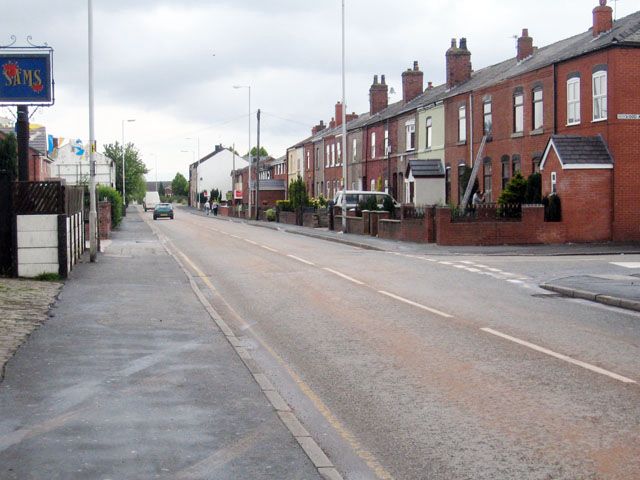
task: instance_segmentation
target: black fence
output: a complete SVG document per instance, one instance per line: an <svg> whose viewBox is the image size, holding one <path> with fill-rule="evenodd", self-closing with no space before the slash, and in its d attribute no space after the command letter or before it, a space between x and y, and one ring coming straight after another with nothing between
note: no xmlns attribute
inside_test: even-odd
<svg viewBox="0 0 640 480"><path fill-rule="evenodd" d="M13 271L14 237L14 232L13 209L12 202L13 198L12 193L12 178L5 172L0 170L0 275L11 275Z"/></svg>
<svg viewBox="0 0 640 480"><path fill-rule="evenodd" d="M72 215L81 211L83 207L84 191L84 187L74 186L66 186L59 182L13 182L13 210L15 215L46 214L61 214Z"/></svg>
<svg viewBox="0 0 640 480"><path fill-rule="evenodd" d="M493 222L498 221L519 221L522 216L522 204L517 204L482 203L482 204L473 205L466 209L458 208L451 209L452 222L476 222L489 221Z"/></svg>

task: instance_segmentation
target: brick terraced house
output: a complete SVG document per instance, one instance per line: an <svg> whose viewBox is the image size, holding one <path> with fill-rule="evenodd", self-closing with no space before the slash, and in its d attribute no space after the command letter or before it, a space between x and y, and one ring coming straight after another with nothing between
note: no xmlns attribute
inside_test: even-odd
<svg viewBox="0 0 640 480"><path fill-rule="evenodd" d="M510 177L520 170L525 177L535 171L542 173L543 195L556 193L562 201L564 235L558 241L638 241L640 235L640 11L614 22L612 9L601 0L593 10L593 25L588 31L542 48L535 47L527 29L522 30L516 57L474 72L471 67L471 55L465 39L453 40L446 54L448 93L444 101L446 128L445 154L451 203L459 203L463 193L459 174L479 156L481 162L478 179L487 199L495 202ZM479 153L482 137L487 136L486 148Z"/></svg>

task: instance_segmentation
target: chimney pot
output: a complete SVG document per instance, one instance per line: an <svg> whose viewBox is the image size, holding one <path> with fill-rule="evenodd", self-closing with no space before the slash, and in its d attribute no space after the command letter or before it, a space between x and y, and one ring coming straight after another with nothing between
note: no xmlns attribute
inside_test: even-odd
<svg viewBox="0 0 640 480"><path fill-rule="evenodd" d="M385 74L381 75L381 84L385 85L386 84L385 75L383 75Z"/></svg>
<svg viewBox="0 0 640 480"><path fill-rule="evenodd" d="M414 61L413 64L413 69L414 71L418 71L419 70L418 61Z"/></svg>
<svg viewBox="0 0 640 480"><path fill-rule="evenodd" d="M374 75L374 79L373 83L376 84L378 84L378 75Z"/></svg>
<svg viewBox="0 0 640 480"><path fill-rule="evenodd" d="M451 41L451 48L457 48L457 40L454 38L452 38Z"/></svg>
<svg viewBox="0 0 640 480"><path fill-rule="evenodd" d="M528 34L528 28L523 28L522 32L522 36L518 38L517 43L517 61L521 61L533 55L534 51L533 44L533 40Z"/></svg>
<svg viewBox="0 0 640 480"><path fill-rule="evenodd" d="M460 49L463 50L467 50L467 39L463 37L463 38L460 39Z"/></svg>

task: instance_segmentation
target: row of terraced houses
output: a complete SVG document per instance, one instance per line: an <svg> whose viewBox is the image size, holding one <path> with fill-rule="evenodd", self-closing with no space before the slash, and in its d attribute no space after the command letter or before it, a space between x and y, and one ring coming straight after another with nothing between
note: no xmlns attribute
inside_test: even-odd
<svg viewBox="0 0 640 480"><path fill-rule="evenodd" d="M533 172L541 172L543 195L555 193L562 199L562 233L546 237L550 241L640 241L640 11L614 22L612 9L602 0L593 10L593 25L585 32L544 47L536 47L526 28L517 40L517 57L477 70L472 69L471 52L465 38L453 39L446 53L446 83L438 86L426 85L417 61L402 74L402 99L390 104L385 75L375 76L369 90L369 112L347 114L347 151L341 152L342 104L337 102L333 120L313 126L312 135L289 148L285 157L266 165L261 177L288 181L300 174L311 195L331 198L342 187L342 162L347 166L347 190L388 190L399 202L426 205L460 205L464 190L461 173L478 161L477 177L487 202L495 202L510 178L518 171L526 177Z"/></svg>

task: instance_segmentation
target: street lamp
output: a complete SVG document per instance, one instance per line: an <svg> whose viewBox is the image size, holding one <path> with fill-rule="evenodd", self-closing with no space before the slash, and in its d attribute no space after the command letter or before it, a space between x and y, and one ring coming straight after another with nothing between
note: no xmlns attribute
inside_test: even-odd
<svg viewBox="0 0 640 480"><path fill-rule="evenodd" d="M123 209L123 214L126 215L126 208L127 204L126 199L126 189L125 185L126 181L125 172L125 123L135 122L135 119L123 119L122 122L122 187Z"/></svg>
<svg viewBox="0 0 640 480"><path fill-rule="evenodd" d="M196 165L196 172L195 193L196 193L195 198L196 208L199 208L199 204L198 185L198 170ZM193 150L181 150L181 153L191 153L192 155L192 164L195 163L195 151Z"/></svg>
<svg viewBox="0 0 640 480"><path fill-rule="evenodd" d="M342 0L342 156L343 154L342 163L343 184L342 203L342 231L346 233L346 200L347 178L347 145L346 114L346 94L345 65L345 0Z"/></svg>
<svg viewBox="0 0 640 480"><path fill-rule="evenodd" d="M249 169L248 190L249 188L248 208L249 218L252 218L251 211L252 202L251 181L252 170L251 147L251 87L248 85L234 85L233 88L238 89L244 88L248 89L248 143Z"/></svg>

